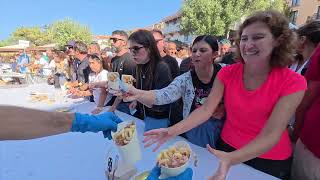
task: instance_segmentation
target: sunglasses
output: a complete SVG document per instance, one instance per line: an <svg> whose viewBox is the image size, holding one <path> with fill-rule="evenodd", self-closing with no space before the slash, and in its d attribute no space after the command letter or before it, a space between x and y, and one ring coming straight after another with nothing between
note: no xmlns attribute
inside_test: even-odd
<svg viewBox="0 0 320 180"><path fill-rule="evenodd" d="M137 54L138 53L140 49L144 48L144 46L135 46L128 48L130 52L131 52L135 54Z"/></svg>
<svg viewBox="0 0 320 180"><path fill-rule="evenodd" d="M114 43L115 43L120 40L123 41L125 40L122 39L114 38L110 38L110 40Z"/></svg>

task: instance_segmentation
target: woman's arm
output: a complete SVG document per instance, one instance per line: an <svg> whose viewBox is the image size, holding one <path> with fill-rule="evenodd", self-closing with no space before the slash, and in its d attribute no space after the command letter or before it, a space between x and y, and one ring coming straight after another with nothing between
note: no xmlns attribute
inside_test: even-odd
<svg viewBox="0 0 320 180"><path fill-rule="evenodd" d="M302 99L305 91L300 91L295 93L282 97L278 102L274 108L271 115L268 120L266 124L260 133L255 139L245 146L238 150L234 151L229 154L230 165L238 164L249 160L257 157L265 153L277 144L288 124L290 118L291 118Z"/></svg>
<svg viewBox="0 0 320 180"><path fill-rule="evenodd" d="M108 111L113 112L116 110L117 106L121 103L122 99L122 97L121 96L117 96L114 102L111 107L110 107Z"/></svg>
<svg viewBox="0 0 320 180"><path fill-rule="evenodd" d="M195 110L184 120L173 126L169 127L168 135L173 135L173 136L181 134L188 131L193 128L196 127L209 119L212 115L217 107L223 96L224 89L224 85L222 83L219 79L220 78L215 78L214 84L212 89L207 99L203 105Z"/></svg>
<svg viewBox="0 0 320 180"><path fill-rule="evenodd" d="M55 112L48 112L18 107L6 106L0 106L0 112L1 116L0 125L0 140L13 139L11 140L18 139L28 139L59 134L69 132L75 115L74 114Z"/></svg>
<svg viewBox="0 0 320 180"><path fill-rule="evenodd" d="M103 107L107 96L106 89L107 88L101 88L100 96L99 97L99 101L97 105L97 107Z"/></svg>
<svg viewBox="0 0 320 180"><path fill-rule="evenodd" d="M296 141L299 137L300 133L303 123L303 119L305 115L306 112L312 104L313 102L320 93L320 82L314 81L309 81L308 84L308 89L307 89L303 99L297 109L295 115L295 119L296 121L294 126L293 137L294 135L293 140Z"/></svg>

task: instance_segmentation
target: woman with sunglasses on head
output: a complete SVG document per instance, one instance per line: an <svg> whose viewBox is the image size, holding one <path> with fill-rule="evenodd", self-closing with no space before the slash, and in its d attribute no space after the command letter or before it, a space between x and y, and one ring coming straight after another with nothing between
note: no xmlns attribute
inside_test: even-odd
<svg viewBox="0 0 320 180"><path fill-rule="evenodd" d="M198 108L201 107L207 98L212 88L213 82L218 72L222 67L218 64L213 64L214 60L218 55L219 46L217 40L213 37L209 35L203 35L197 37L194 41L191 48L192 50L192 58L193 68L189 71L179 76L168 86L159 90L147 91L139 90L133 87L129 87L128 96L124 100L136 100L150 107L153 105L160 105L169 104L174 102L181 98L183 99L183 117L186 118L192 112ZM208 121L186 132L185 135L188 140L194 144L204 147L208 144L213 147L216 147L216 142L219 137L223 123L222 119L224 115L224 109L222 104L220 104L219 110L210 117ZM152 101L147 101L152 98Z"/></svg>
<svg viewBox="0 0 320 180"><path fill-rule="evenodd" d="M102 82L107 82L107 77L108 71L104 69L103 68L103 63L99 56L94 54L93 55L89 55L89 64L90 68L94 73L89 74L89 84L88 89L82 90L76 90L72 92L72 94L83 97L89 96L93 95L94 101L97 105L97 106L92 112L92 114L97 114L101 112L106 104L106 103L110 101L111 97L112 96L107 96L106 89L104 86L96 88L96 84L98 84Z"/></svg>
<svg viewBox="0 0 320 180"><path fill-rule="evenodd" d="M169 68L167 64L161 60L161 57L157 47L157 45L153 36L152 33L146 30L138 30L130 35L129 40L129 51L133 60L137 63L136 76L136 88L144 90L149 90L160 89L167 86L172 80L171 73ZM170 114L170 105L156 106L149 108L139 103L139 108L144 118L146 131L157 128L167 128L170 124L169 116ZM132 110L137 105L137 101L133 101L130 106Z"/></svg>
<svg viewBox="0 0 320 180"><path fill-rule="evenodd" d="M145 137L146 146L153 144L157 144L156 150L162 144L174 137L191 129L208 120L216 108L223 97L227 116L222 130L221 137L217 144L217 150L212 148L208 145L207 149L219 159L219 166L214 175L208 179L213 180L225 180L228 172L232 166L240 163L244 163L256 169L282 179L288 179L290 175L290 170L292 159L292 147L288 133L287 126L290 118L303 98L306 87L306 81L302 76L294 72L288 68L293 59L293 33L289 28L289 23L285 16L276 11L265 11L258 12L247 18L239 28L237 44L240 62L225 67L220 70L215 80L211 93L203 105L194 111L185 119L179 123L169 128L156 129L145 133Z"/></svg>

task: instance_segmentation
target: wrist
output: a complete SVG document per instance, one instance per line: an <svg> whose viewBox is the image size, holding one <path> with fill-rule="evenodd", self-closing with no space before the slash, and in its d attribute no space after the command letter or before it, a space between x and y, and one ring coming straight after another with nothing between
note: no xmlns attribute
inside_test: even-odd
<svg viewBox="0 0 320 180"><path fill-rule="evenodd" d="M97 106L96 109L102 111L103 109L103 107L101 106Z"/></svg>

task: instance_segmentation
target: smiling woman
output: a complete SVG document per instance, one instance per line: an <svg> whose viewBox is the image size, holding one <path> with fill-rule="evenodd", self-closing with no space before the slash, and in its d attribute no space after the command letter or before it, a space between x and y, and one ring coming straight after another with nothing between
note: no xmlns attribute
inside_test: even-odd
<svg viewBox="0 0 320 180"><path fill-rule="evenodd" d="M293 33L288 27L289 23L285 16L278 12L274 11L264 11L258 12L247 18L240 27L239 34L239 38L237 42L238 54L242 63L237 63L223 68L219 71L210 94L203 105L194 111L185 119L179 123L169 128L153 130L145 133L147 146L157 143L157 148L166 141L199 125L207 121L217 107L223 96L227 115L225 123L222 130L221 137L218 143L217 150L207 147L209 151L221 160L217 172L209 179L216 180L222 180L226 179L228 171L232 166L243 162L254 168L282 179L288 179L290 175L290 170L292 158L292 148L287 129L288 121L301 101L306 89L306 82L304 78L287 68L292 60L293 42Z"/></svg>

